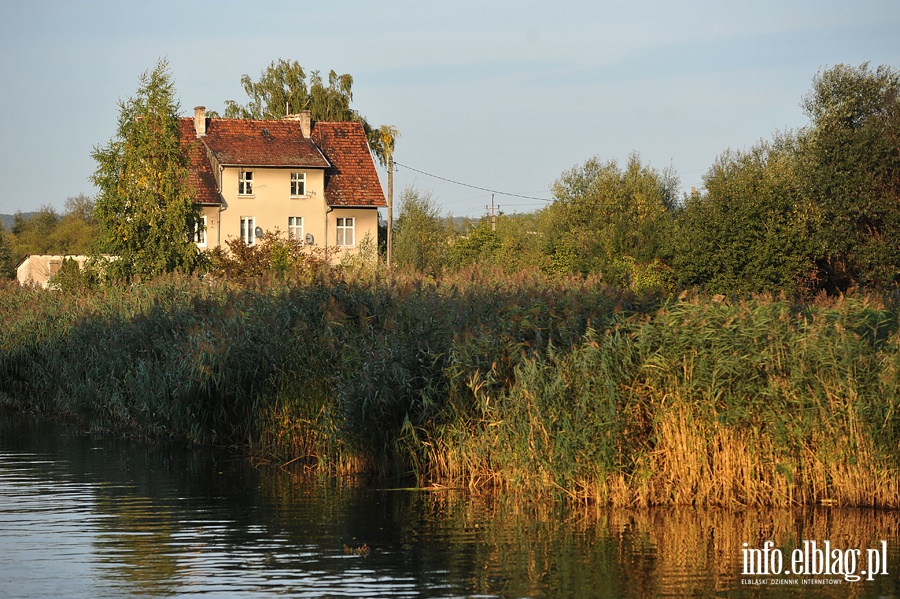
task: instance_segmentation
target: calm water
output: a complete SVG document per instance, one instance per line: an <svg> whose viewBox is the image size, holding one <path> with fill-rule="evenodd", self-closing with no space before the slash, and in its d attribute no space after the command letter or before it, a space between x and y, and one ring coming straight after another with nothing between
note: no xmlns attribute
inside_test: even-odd
<svg viewBox="0 0 900 599"><path fill-rule="evenodd" d="M566 512L449 492L419 492L366 489L357 484L323 485L277 469L257 469L240 457L220 452L154 447L122 439L78 434L66 426L42 424L0 412L0 597L256 597L272 595L295 597L525 597L768 596L900 597L900 517L897 513L843 510L732 512L690 509ZM847 582L842 576L744 576L742 546L760 547L771 538L789 566L791 551L810 539L843 550L860 547L887 558L872 581Z"/></svg>

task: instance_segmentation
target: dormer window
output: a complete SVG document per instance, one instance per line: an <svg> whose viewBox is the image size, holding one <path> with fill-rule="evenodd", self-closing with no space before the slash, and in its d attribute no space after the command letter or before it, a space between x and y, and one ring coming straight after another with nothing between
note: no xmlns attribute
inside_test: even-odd
<svg viewBox="0 0 900 599"><path fill-rule="evenodd" d="M252 186L253 178L253 173L250 171L242 171L239 172L238 195L245 196L253 195L253 190Z"/></svg>
<svg viewBox="0 0 900 599"><path fill-rule="evenodd" d="M290 193L291 197L302 197L306 195L305 185L306 183L306 174L303 172L291 172L291 182Z"/></svg>

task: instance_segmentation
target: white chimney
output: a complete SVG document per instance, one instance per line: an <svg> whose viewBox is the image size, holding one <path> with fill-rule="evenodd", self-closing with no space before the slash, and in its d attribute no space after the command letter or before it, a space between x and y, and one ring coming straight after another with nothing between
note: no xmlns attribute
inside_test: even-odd
<svg viewBox="0 0 900 599"><path fill-rule="evenodd" d="M283 119L287 120L298 121L303 138L309 138L311 133L311 112L308 110L303 110L298 113L286 115Z"/></svg>
<svg viewBox="0 0 900 599"><path fill-rule="evenodd" d="M197 137L206 136L206 110L205 106L196 106L194 109L194 124Z"/></svg>

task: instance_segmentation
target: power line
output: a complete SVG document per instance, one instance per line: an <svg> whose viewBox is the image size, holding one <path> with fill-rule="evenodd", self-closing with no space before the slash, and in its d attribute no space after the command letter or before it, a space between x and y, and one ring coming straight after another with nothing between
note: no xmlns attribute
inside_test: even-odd
<svg viewBox="0 0 900 599"><path fill-rule="evenodd" d="M407 166L394 161L393 165L400 167L431 177L451 183L499 195L540 201L545 202L552 202L552 199L541 198L519 194L499 191L481 187L465 183L436 175Z"/></svg>

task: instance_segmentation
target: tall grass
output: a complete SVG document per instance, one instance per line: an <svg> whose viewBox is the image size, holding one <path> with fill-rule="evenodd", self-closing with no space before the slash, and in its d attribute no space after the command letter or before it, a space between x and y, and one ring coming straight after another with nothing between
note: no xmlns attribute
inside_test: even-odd
<svg viewBox="0 0 900 599"><path fill-rule="evenodd" d="M900 506L900 338L897 307L869 298L846 298L803 304L765 297L728 300L696 296L642 303L595 280L563 280L468 271L437 280L408 276L267 281L249 287L171 277L128 289L111 289L90 295L65 295L10 287L0 290L0 402L34 410L72 414L102 428L245 446L270 461L334 473L367 472L379 475L414 475L419 483L500 489L535 498L553 496L612 505L700 504L711 505L765 505L826 504Z"/></svg>

